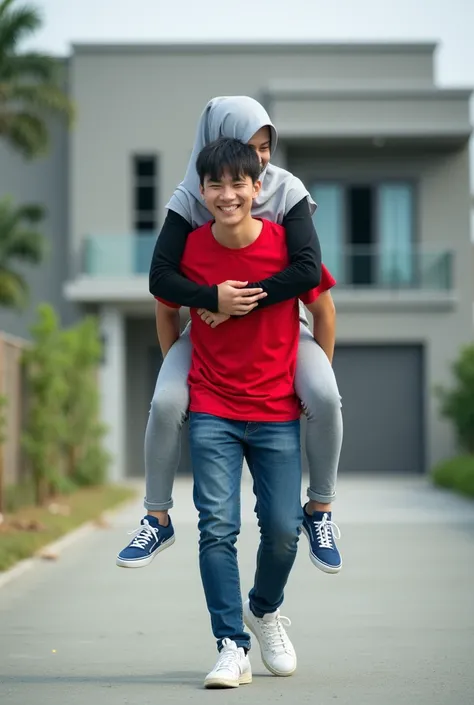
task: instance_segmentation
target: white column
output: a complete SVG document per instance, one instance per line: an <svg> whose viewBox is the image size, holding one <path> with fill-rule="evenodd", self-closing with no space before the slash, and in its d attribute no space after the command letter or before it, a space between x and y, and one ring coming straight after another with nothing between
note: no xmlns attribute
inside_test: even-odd
<svg viewBox="0 0 474 705"><path fill-rule="evenodd" d="M125 477L126 431L126 380L125 357L126 352L125 321L122 313L116 306L102 306L100 312L100 325L103 344L103 359L100 374L100 381L102 420L108 426L108 432L104 440L105 447L112 457L109 473L109 479L113 482L119 482Z"/></svg>

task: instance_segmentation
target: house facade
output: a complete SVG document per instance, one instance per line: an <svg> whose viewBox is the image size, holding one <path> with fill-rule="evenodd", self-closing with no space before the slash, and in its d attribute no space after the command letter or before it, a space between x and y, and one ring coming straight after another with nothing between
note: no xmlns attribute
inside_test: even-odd
<svg viewBox="0 0 474 705"><path fill-rule="evenodd" d="M52 208L63 208L67 222L61 243L62 265L53 275L61 279L64 305L76 312L91 311L99 315L104 343L101 385L104 419L109 427L108 446L114 456L113 479L143 474L143 435L160 358L154 322L154 302L148 291L148 265L169 197L185 172L198 119L206 102L215 95L251 95L264 104L280 134L275 162L299 175L319 205L314 219L322 245L323 260L339 282L332 293L337 307L337 344L334 365L343 401L345 436L340 472L422 472L456 451L451 426L441 419L433 390L436 384L450 384L450 366L461 346L473 340L472 307L473 296L468 147L470 131L468 90L439 89L434 81L434 44L234 44L200 45L75 45L69 60L69 89L78 109L78 123L63 143L51 172L59 205L52 194Z"/></svg>

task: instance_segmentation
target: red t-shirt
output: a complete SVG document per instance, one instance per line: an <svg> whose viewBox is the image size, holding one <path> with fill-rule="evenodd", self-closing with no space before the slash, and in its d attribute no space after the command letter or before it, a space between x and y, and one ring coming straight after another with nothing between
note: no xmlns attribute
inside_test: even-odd
<svg viewBox="0 0 474 705"><path fill-rule="evenodd" d="M326 265L322 264L321 269L321 276L320 283L316 289L317 295L314 300L320 296L321 294L335 286L336 280L325 266Z"/></svg>
<svg viewBox="0 0 474 705"><path fill-rule="evenodd" d="M301 406L294 390L294 379L299 338L298 300L293 299L262 309L257 309L249 315L237 318L231 318L214 329L202 321L195 309L191 309L191 338L193 347L191 368L188 380L190 388L190 410L236 420L255 421L288 421L298 419L301 413ZM182 274L194 282L208 286L228 280L259 281L282 271L289 264L285 230L282 226L262 219L262 230L258 238L245 248L233 249L222 246L213 238L211 222L189 233L180 266ZM331 285L322 290L322 281L319 287L300 297L303 302L309 304ZM167 306L180 307L163 301ZM325 275L325 284L330 283Z"/></svg>

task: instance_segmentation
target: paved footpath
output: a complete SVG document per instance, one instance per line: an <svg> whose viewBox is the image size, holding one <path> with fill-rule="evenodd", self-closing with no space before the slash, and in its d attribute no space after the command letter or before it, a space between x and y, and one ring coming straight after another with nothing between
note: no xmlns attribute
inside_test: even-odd
<svg viewBox="0 0 474 705"><path fill-rule="evenodd" d="M73 544L55 562L41 562L0 589L0 705L165 705L209 702L267 704L408 705L468 705L474 702L474 504L433 489L420 478L342 478L335 516L344 535L340 543L346 564L339 576L325 576L308 561L306 541L303 537L282 612L293 620L289 631L298 653L298 672L287 680L269 675L263 667L257 647L251 652L255 681L234 691L204 691L201 680L216 660L198 572L196 522L189 481L177 483L173 515L178 541L149 567L139 570L125 570L115 567L115 554L127 541L126 531L134 528L142 513L140 501L115 517L110 528L96 529ZM243 590L251 586L257 537L250 483L243 484L243 529L239 543Z"/></svg>

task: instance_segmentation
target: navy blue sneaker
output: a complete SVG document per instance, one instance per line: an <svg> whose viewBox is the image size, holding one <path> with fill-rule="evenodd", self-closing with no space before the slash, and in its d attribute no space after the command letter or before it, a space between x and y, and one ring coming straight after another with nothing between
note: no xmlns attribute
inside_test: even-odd
<svg viewBox="0 0 474 705"><path fill-rule="evenodd" d="M156 518L150 515L146 515L141 521L140 526L136 530L128 533L136 535L131 542L118 555L116 561L117 566L127 568L138 568L147 566L153 560L156 555L170 546L175 542L175 537L174 530L170 517L168 526L161 526Z"/></svg>
<svg viewBox="0 0 474 705"><path fill-rule="evenodd" d="M340 531L337 525L331 521L331 512L316 511L310 517L306 512L305 508L303 509L304 517L302 529L308 540L310 548L310 559L314 565L324 572L333 574L339 572L342 566L342 560L338 549L335 543L335 538L340 538Z"/></svg>

